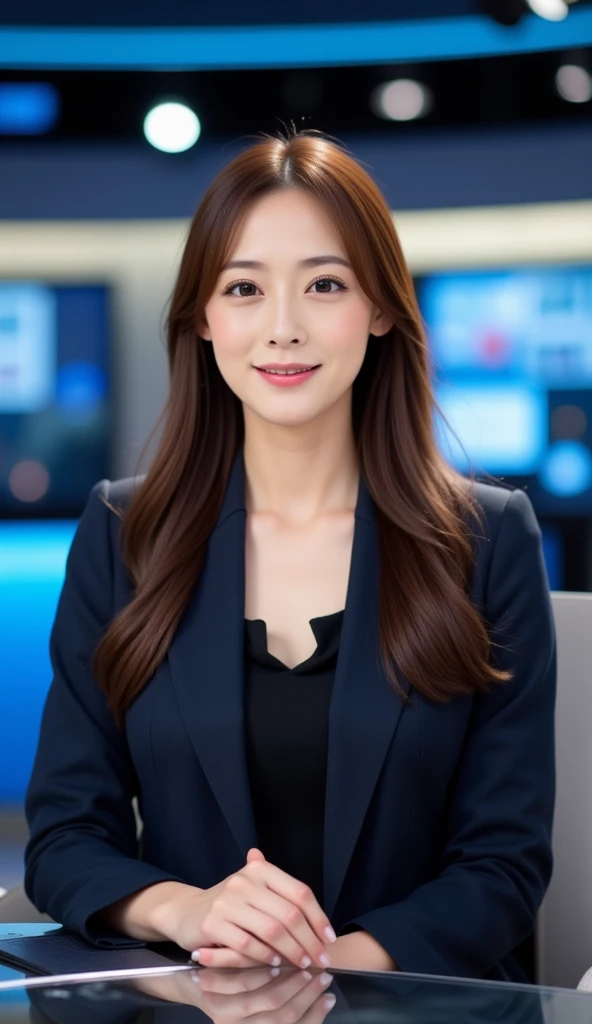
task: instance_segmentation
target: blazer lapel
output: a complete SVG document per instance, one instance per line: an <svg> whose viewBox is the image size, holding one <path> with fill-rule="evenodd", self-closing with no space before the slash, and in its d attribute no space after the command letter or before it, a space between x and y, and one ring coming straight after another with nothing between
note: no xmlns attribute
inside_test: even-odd
<svg viewBox="0 0 592 1024"><path fill-rule="evenodd" d="M208 545L206 559L197 585L169 650L168 658L172 678L186 726L201 765L243 857L251 846L258 845L248 780L243 720L245 552L244 462L240 448L232 468L222 508Z"/></svg>
<svg viewBox="0 0 592 1024"><path fill-rule="evenodd" d="M212 789L243 857L257 841L247 770L243 717L244 693L245 495L243 453L240 448L233 464L221 512L210 540L202 573L169 650L168 657L172 679L189 736ZM355 530L345 610L329 718L328 758L324 836L324 908L329 917L333 911L375 786L403 707L379 665L378 630L378 586L380 565L378 535L373 503L362 478L355 513Z"/></svg>
<svg viewBox="0 0 592 1024"><path fill-rule="evenodd" d="M349 581L330 711L324 838L324 908L329 917L333 913L354 848L383 763L404 706L402 700L396 695L379 662L379 639L378 612L380 559L378 531L373 502L362 477L355 514L355 527ZM401 678L401 689L407 693L409 685Z"/></svg>

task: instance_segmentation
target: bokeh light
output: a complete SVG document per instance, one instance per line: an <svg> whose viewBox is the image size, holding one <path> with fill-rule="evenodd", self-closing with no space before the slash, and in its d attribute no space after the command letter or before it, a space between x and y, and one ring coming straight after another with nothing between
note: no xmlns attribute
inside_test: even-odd
<svg viewBox="0 0 592 1024"><path fill-rule="evenodd" d="M152 108L146 116L143 127L145 136L150 144L163 152L176 153L184 151L192 147L197 141L201 133L201 125L199 119L193 110L184 104L177 102L164 102Z"/></svg>
<svg viewBox="0 0 592 1024"><path fill-rule="evenodd" d="M49 489L50 477L48 470L39 460L22 460L14 465L9 475L8 480L10 491L17 500L27 503L33 503L43 498Z"/></svg>

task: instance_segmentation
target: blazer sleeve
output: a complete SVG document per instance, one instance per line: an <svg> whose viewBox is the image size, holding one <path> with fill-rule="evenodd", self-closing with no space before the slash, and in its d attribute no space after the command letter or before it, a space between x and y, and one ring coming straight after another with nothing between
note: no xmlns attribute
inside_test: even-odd
<svg viewBox="0 0 592 1024"><path fill-rule="evenodd" d="M403 971L482 978L534 930L535 917L550 879L552 867L551 836L555 789L554 756L554 713L556 682L556 650L554 624L539 527L530 501L522 490L511 491L499 521L486 580L486 606L483 611L494 645L491 658L499 667L513 670L513 680L474 697L471 720L451 795L446 839L439 876L415 889L405 900L370 911L347 923L342 932L358 927L375 937Z"/></svg>
<svg viewBox="0 0 592 1024"><path fill-rule="evenodd" d="M37 908L98 946L143 946L142 942L93 926L92 916L112 903L154 883L177 878L139 859L132 799L139 792L123 729L119 730L89 666L96 644L113 616L113 544L110 537L118 520L102 499L109 491L109 481L102 481L93 488L77 528L67 560L66 573L51 634L50 649L53 677L43 712L38 747L24 806L31 835L25 853L25 891Z"/></svg>

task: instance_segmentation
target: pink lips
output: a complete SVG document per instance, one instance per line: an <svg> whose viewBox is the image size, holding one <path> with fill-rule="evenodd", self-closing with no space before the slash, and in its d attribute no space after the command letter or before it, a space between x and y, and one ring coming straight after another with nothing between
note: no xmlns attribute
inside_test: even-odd
<svg viewBox="0 0 592 1024"><path fill-rule="evenodd" d="M258 374L270 384L281 387L286 387L295 386L309 380L320 367L312 367L309 369L300 369L299 364L265 364L265 367L255 367ZM279 373L275 374L266 372L266 369L290 370L289 369L300 370L296 373L286 374Z"/></svg>

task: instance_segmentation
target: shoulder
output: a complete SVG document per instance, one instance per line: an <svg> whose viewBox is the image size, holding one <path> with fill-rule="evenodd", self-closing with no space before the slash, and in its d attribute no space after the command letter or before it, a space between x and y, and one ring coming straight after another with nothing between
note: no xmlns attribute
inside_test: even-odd
<svg viewBox="0 0 592 1024"><path fill-rule="evenodd" d="M477 506L480 521L472 525L472 538L474 557L474 595L479 603L484 602L492 614L499 603L503 604L510 592L521 593L532 601L534 593L541 595L548 589L542 544L542 533L532 503L525 491L480 482L471 484L471 492Z"/></svg>
<svg viewBox="0 0 592 1024"><path fill-rule="evenodd" d="M98 482L92 489L89 500L96 498L108 507L112 507L113 511L121 512L126 509L134 495L145 479L145 475L139 475L114 480L104 479Z"/></svg>
<svg viewBox="0 0 592 1024"><path fill-rule="evenodd" d="M108 548L116 554L119 549L118 540L119 530L127 507L131 499L145 477L136 476L114 480L104 479L97 482L90 491L87 501L79 520L70 552L70 560L75 562L77 558L83 561L89 561L91 551L98 560L104 559Z"/></svg>
<svg viewBox="0 0 592 1024"><path fill-rule="evenodd" d="M480 535L491 542L495 541L500 533L528 534L539 538L540 528L530 499L525 491L518 488L513 489L499 485L482 482L473 482L470 487L470 492L479 510L481 521Z"/></svg>
<svg viewBox="0 0 592 1024"><path fill-rule="evenodd" d="M145 474L137 476L126 476L116 480L103 479L94 484L89 495L82 517L94 516L100 512L109 511L121 520L125 511L138 488L145 479Z"/></svg>

